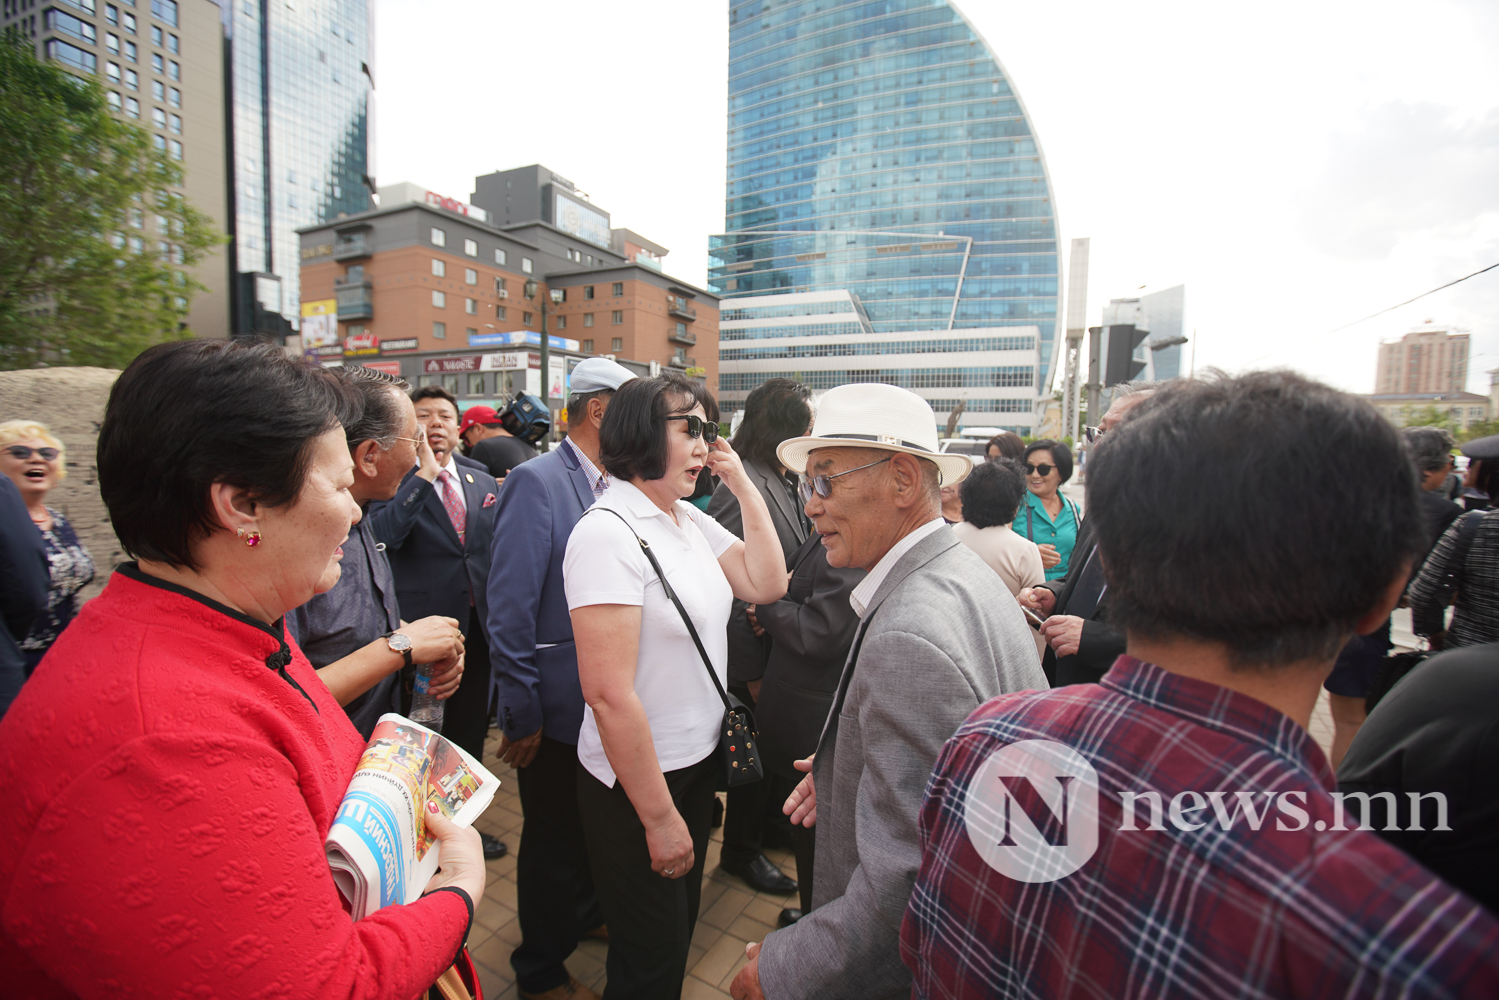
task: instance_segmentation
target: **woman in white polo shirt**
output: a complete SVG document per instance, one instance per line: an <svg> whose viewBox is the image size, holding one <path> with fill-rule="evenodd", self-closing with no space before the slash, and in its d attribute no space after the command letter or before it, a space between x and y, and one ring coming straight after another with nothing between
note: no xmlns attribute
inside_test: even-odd
<svg viewBox="0 0 1499 1000"><path fill-rule="evenodd" d="M721 683L726 683L727 643L725 631L733 596L752 603L777 601L787 590L784 558L768 509L733 451L706 419L706 387L677 373L628 381L613 395L600 430L601 462L612 484L570 535L564 566L565 587L573 622L585 714L579 738L579 803L597 895L611 936L606 972L610 997L679 997L698 906L719 759L715 752L724 709L697 648L635 537L645 538L694 624ZM733 491L744 511L744 542L681 498L692 494L699 471L706 465Z"/></svg>

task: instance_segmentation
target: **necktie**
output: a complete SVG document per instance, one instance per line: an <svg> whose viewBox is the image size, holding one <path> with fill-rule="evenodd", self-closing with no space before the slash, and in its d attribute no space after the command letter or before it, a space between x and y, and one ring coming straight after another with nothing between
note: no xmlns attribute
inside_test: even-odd
<svg viewBox="0 0 1499 1000"><path fill-rule="evenodd" d="M465 540L466 511L457 494L452 475L447 470L443 470L439 476L441 500L461 543Z"/></svg>

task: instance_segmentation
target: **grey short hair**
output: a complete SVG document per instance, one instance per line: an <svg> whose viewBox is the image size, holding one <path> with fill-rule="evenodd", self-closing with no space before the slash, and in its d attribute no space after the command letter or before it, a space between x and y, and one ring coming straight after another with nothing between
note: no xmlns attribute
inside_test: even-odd
<svg viewBox="0 0 1499 1000"><path fill-rule="evenodd" d="M1455 445L1455 441L1451 433L1440 427L1423 426L1402 428L1401 432L1407 452L1417 473L1423 473L1443 468L1452 460L1451 452Z"/></svg>
<svg viewBox="0 0 1499 1000"><path fill-rule="evenodd" d="M402 434L405 414L396 401L396 394L406 394L410 385L401 378L361 366L346 365L337 369L337 373L356 391L363 404L360 413L346 425L345 433L351 452L366 440L374 440L382 450L391 450Z"/></svg>

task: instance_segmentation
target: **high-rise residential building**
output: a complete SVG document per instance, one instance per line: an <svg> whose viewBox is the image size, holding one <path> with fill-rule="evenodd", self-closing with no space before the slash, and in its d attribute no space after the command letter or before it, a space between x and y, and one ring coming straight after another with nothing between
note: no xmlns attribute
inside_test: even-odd
<svg viewBox="0 0 1499 1000"><path fill-rule="evenodd" d="M1375 395L1437 393L1445 394L1465 392L1469 355L1469 335L1457 334L1432 326L1428 323L1413 329L1398 341L1381 343L1379 347Z"/></svg>
<svg viewBox="0 0 1499 1000"><path fill-rule="evenodd" d="M229 184L232 202L236 290L235 334L285 336L297 321L301 299L299 285L301 242L296 230L371 209L374 184L369 145L373 13L367 0L304 0L282 3L269 0L223 0L229 69L228 104L231 109Z"/></svg>
<svg viewBox="0 0 1499 1000"><path fill-rule="evenodd" d="M1034 328L1039 358L1032 398L1046 394L1057 359L1059 274L1056 214L1045 162L1022 102L990 47L950 0L791 0L771 6L755 1L730 3L727 195L725 233L710 239L710 289L725 297L725 311L740 297L847 291L876 334L1011 328Z"/></svg>
<svg viewBox="0 0 1499 1000"><path fill-rule="evenodd" d="M225 176L224 56L220 6L212 0L59 0L53 4L29 0L0 0L0 30L8 36L35 40L37 54L74 73L94 79L103 87L109 104L120 117L146 130L154 144L184 168L184 183L177 191L222 230L229 230ZM187 318L188 328L200 336L225 337L230 331L231 253L225 248L208 254L191 272L208 290L194 296ZM133 217L122 236L127 248L172 255L172 235L148 206Z"/></svg>

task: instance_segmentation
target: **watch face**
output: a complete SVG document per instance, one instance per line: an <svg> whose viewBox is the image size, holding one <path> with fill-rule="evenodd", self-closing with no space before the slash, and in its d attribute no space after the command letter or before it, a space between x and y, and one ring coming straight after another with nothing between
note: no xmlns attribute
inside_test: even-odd
<svg viewBox="0 0 1499 1000"><path fill-rule="evenodd" d="M412 643L409 637L403 634L397 633L389 637L388 644L391 649L400 652L404 652L412 649Z"/></svg>

